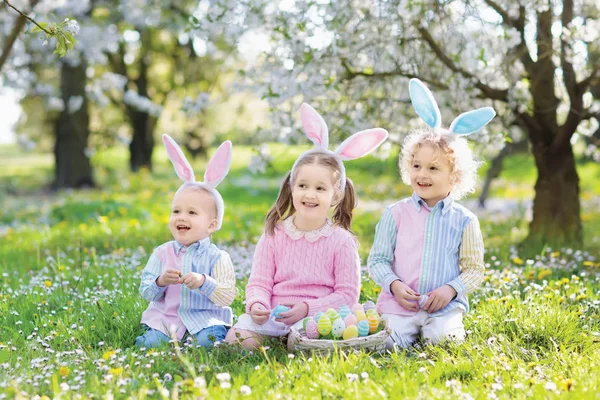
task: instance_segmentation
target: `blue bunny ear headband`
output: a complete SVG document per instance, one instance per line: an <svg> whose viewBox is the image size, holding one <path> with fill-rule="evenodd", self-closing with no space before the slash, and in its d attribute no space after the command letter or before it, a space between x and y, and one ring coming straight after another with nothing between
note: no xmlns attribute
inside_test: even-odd
<svg viewBox="0 0 600 400"><path fill-rule="evenodd" d="M437 132L441 132L441 116L439 108L430 90L418 79L411 78L409 84L409 91L411 102L416 112L424 122ZM468 135L477 132L490 122L494 118L496 113L492 107L484 107L478 109L466 112L461 114L453 120L448 131L457 135Z"/></svg>

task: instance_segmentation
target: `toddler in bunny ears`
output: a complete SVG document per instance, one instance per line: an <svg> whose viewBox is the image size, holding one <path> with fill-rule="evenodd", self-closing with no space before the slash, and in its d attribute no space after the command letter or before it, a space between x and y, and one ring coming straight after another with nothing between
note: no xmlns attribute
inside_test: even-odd
<svg viewBox="0 0 600 400"><path fill-rule="evenodd" d="M294 324L299 327L306 316L345 304L353 305L358 301L360 284L360 262L357 242L350 230L353 210L356 200L352 183L346 176L343 161L362 157L377 148L388 136L387 131L377 128L358 132L351 136L334 151L328 149L328 128L322 117L308 104L301 104L301 117L305 133L314 144L314 148L301 155L285 178L276 201L267 214L265 230L256 247L251 273L246 289L246 311L226 336L226 341L230 343L240 343L247 349L257 348L266 337L279 337L287 335ZM333 211L332 219L327 218L331 207Z"/></svg>
<svg viewBox="0 0 600 400"><path fill-rule="evenodd" d="M222 341L232 323L231 304L236 294L234 267L228 253L219 249L210 242L210 235L221 227L224 213L224 202L216 187L227 175L231 162L232 146L230 141L223 142L208 163L203 182L196 182L193 170L179 147L172 138L163 134L163 141L178 176L184 182L174 195L169 227L174 239L156 248L142 272L140 294L151 303L142 316L141 322L145 328L145 333L137 338L135 344L139 347L155 347L174 338L180 341L186 333L196 338L200 346L211 347L215 341Z"/></svg>
<svg viewBox="0 0 600 400"><path fill-rule="evenodd" d="M377 226L373 245L368 260L369 274L382 289L378 302L378 309L388 321L393 332L387 343L388 347L408 347L421 336L424 342L435 344L446 338L462 341L466 335L462 320L469 307L466 294L476 289L484 278L484 246L477 216L455 202L474 189L478 164L463 136L481 130L495 115L494 109L487 107L461 114L452 123L449 129L442 129L440 111L429 89L419 79L411 79L409 86L411 101L417 113L430 127L413 132L405 139L399 162L402 180L413 187L413 196L386 207Z"/></svg>

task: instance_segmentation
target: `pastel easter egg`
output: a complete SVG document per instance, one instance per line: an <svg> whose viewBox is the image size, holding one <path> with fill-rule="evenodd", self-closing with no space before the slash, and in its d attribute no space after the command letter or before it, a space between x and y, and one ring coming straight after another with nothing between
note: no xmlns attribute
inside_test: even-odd
<svg viewBox="0 0 600 400"><path fill-rule="evenodd" d="M351 314L350 314L344 318L344 322L347 327L352 325L356 325L358 321L355 315Z"/></svg>
<svg viewBox="0 0 600 400"><path fill-rule="evenodd" d="M374 302L370 300L363 304L363 308L366 313L369 309L376 309L376 306Z"/></svg>
<svg viewBox="0 0 600 400"><path fill-rule="evenodd" d="M367 319L365 312L361 310L360 310L356 312L355 315L358 321L365 320Z"/></svg>
<svg viewBox="0 0 600 400"><path fill-rule="evenodd" d="M284 312L289 311L290 308L286 306L279 304L274 308L273 308L271 312L271 316L274 318L280 318L280 313Z"/></svg>
<svg viewBox="0 0 600 400"><path fill-rule="evenodd" d="M354 304L351 308L352 313L354 313L354 314L358 311L364 311L363 307L362 305L357 303L358 304Z"/></svg>
<svg viewBox="0 0 600 400"><path fill-rule="evenodd" d="M327 316L329 317L330 321L334 321L338 316L338 314L336 310L332 308L329 308L326 312Z"/></svg>
<svg viewBox="0 0 600 400"><path fill-rule="evenodd" d="M349 315L351 314L351 311L348 306L344 305L340 308L339 312L339 316L343 319L344 319Z"/></svg>
<svg viewBox="0 0 600 400"><path fill-rule="evenodd" d="M317 323L318 322L321 316L325 314L324 313L320 311L315 314L314 319Z"/></svg>
<svg viewBox="0 0 600 400"><path fill-rule="evenodd" d="M361 337L368 336L369 334L369 324L367 320L360 320L357 325L358 335Z"/></svg>
<svg viewBox="0 0 600 400"><path fill-rule="evenodd" d="M372 309L368 309L366 312L367 318L370 315L378 315L377 310L373 308Z"/></svg>
<svg viewBox="0 0 600 400"><path fill-rule="evenodd" d="M332 326L331 321L327 315L323 315L319 320L318 325L318 333L323 336L327 335L331 332Z"/></svg>
<svg viewBox="0 0 600 400"><path fill-rule="evenodd" d="M355 325L349 325L343 332L342 338L345 340L358 337L359 336L359 332L357 326Z"/></svg>
<svg viewBox="0 0 600 400"><path fill-rule="evenodd" d="M332 326L331 331L334 337L338 338L342 336L343 332L346 327L343 320L341 318L337 318L334 322Z"/></svg>
<svg viewBox="0 0 600 400"><path fill-rule="evenodd" d="M311 317L307 317L303 319L303 327L306 331L306 327L308 322L309 321L313 319Z"/></svg>
<svg viewBox="0 0 600 400"><path fill-rule="evenodd" d="M319 331L317 322L316 322L312 319L311 319L306 323L306 327L305 330L307 338L312 339L317 339L319 336Z"/></svg>
<svg viewBox="0 0 600 400"><path fill-rule="evenodd" d="M367 319L369 327L369 333L371 333L371 334L376 332L379 324L379 318L375 315L372 314L367 317Z"/></svg>

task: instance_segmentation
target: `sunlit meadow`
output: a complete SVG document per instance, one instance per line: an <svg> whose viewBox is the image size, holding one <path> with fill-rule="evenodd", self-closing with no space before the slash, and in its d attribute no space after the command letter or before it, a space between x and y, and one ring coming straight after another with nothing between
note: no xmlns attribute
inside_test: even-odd
<svg viewBox="0 0 600 400"><path fill-rule="evenodd" d="M493 184L491 210L479 212L487 248L485 285L471 297L472 311L464 320L469 334L465 344L413 348L393 354L337 353L326 357L289 354L282 342L274 341L253 354L222 345L209 352L190 342L151 350L133 348L134 338L141 332L139 319L147 304L138 294L139 274L153 248L171 238L166 225L172 193L179 184L162 149L155 151L155 172L126 173L126 153L118 150L95 154L93 160L100 189L47 195L39 189L50 180L52 160L45 155L15 153L14 148L0 146L0 272L0 398L242 398L490 398L597 398L600 386L600 300L600 165L581 162L583 214L586 242L583 249L545 249L537 254L515 246L527 234L527 200L531 199L535 172L532 159L521 155L508 159L503 175ZM237 148L232 170L220 188L227 205L224 227L212 239L231 255L237 270L239 292L233 307L238 316L243 310L244 291L255 241L261 232L263 216L276 195L281 177L301 149L287 150L276 145L270 147L276 161L265 174L251 175L246 168L251 153L249 148ZM348 175L354 179L361 202L352 227L361 242L361 257L364 264L382 207L411 192L398 180L394 157L383 161L370 157L348 164ZM360 300L375 299L379 290L364 272ZM204 160L192 162L196 170L203 170ZM465 202L474 209L473 198Z"/></svg>

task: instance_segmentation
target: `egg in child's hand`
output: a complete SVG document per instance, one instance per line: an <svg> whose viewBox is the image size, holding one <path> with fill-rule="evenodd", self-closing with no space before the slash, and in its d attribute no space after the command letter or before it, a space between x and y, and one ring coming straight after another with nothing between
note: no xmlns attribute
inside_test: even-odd
<svg viewBox="0 0 600 400"><path fill-rule="evenodd" d="M338 338L342 336L345 326L344 322L341 318L337 318L332 325L332 327L331 331L334 337Z"/></svg>
<svg viewBox="0 0 600 400"><path fill-rule="evenodd" d="M279 315L283 312L289 311L290 308L286 306L279 304L274 308L273 308L271 312L271 316L274 318L278 318L282 317Z"/></svg>
<svg viewBox="0 0 600 400"><path fill-rule="evenodd" d="M317 321L316 323L313 319L309 319L311 320L307 321L305 330L307 338L312 339L317 339L319 336L319 331Z"/></svg>
<svg viewBox="0 0 600 400"><path fill-rule="evenodd" d="M323 336L327 335L331 332L332 326L331 322L328 316L326 315L322 315L317 324L318 324L318 333Z"/></svg>
<svg viewBox="0 0 600 400"><path fill-rule="evenodd" d="M369 334L369 324L367 320L360 320L357 325L358 335L361 337L368 336Z"/></svg>
<svg viewBox="0 0 600 400"><path fill-rule="evenodd" d="M345 340L358 337L359 335L358 329L356 325L349 325L343 332L343 339Z"/></svg>

